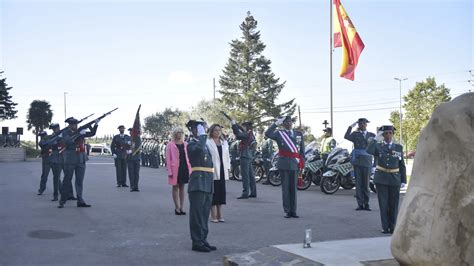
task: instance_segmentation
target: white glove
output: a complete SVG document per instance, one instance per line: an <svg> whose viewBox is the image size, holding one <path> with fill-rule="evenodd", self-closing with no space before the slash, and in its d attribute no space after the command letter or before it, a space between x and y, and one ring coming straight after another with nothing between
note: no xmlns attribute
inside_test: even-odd
<svg viewBox="0 0 474 266"><path fill-rule="evenodd" d="M127 154L131 154L132 152L132 150L127 150L126 152Z"/></svg>
<svg viewBox="0 0 474 266"><path fill-rule="evenodd" d="M355 123L351 124L352 129L353 128L359 123L357 122L353 122Z"/></svg>
<svg viewBox="0 0 474 266"><path fill-rule="evenodd" d="M282 118L277 118L275 122L276 125L278 126L282 124L283 124L284 121L286 117L280 117Z"/></svg>
<svg viewBox="0 0 474 266"><path fill-rule="evenodd" d="M86 129L84 129L80 131L80 135L85 135L87 133Z"/></svg>
<svg viewBox="0 0 474 266"><path fill-rule="evenodd" d="M231 125L235 125L236 124L236 120L234 119L231 120Z"/></svg>
<svg viewBox="0 0 474 266"><path fill-rule="evenodd" d="M378 131L376 138L375 136L375 140L378 142L381 142L383 139L383 135L382 137L383 132L381 131L379 133Z"/></svg>
<svg viewBox="0 0 474 266"><path fill-rule="evenodd" d="M405 183L401 183L401 188L403 188L407 185Z"/></svg>
<svg viewBox="0 0 474 266"><path fill-rule="evenodd" d="M57 136L60 138L62 138L62 133Z"/></svg>
<svg viewBox="0 0 474 266"><path fill-rule="evenodd" d="M131 141L127 141L127 144L130 145L131 145Z"/></svg>
<svg viewBox="0 0 474 266"><path fill-rule="evenodd" d="M116 159L117 157L117 155L115 154L113 154L113 158Z"/></svg>
<svg viewBox="0 0 474 266"><path fill-rule="evenodd" d="M198 136L206 135L205 129L203 125L200 124L197 126Z"/></svg>
<svg viewBox="0 0 474 266"><path fill-rule="evenodd" d="M99 119L95 119L94 122L97 126L100 120Z"/></svg>

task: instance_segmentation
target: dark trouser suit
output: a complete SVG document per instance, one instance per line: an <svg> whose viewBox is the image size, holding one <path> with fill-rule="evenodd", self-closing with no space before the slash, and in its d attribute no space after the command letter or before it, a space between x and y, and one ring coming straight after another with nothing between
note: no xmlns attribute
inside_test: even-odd
<svg viewBox="0 0 474 266"><path fill-rule="evenodd" d="M252 159L248 158L241 158L240 164L241 170L242 181L243 189L242 195L245 196L249 196L249 195L255 196L257 195L256 188L256 184L254 170L252 164ZM249 193L249 187L250 189L250 195Z"/></svg>
<svg viewBox="0 0 474 266"><path fill-rule="evenodd" d="M130 185L130 189L138 189L138 185L140 168L140 160L127 160L129 179Z"/></svg>
<svg viewBox="0 0 474 266"><path fill-rule="evenodd" d="M387 185L376 183L376 186L381 218L382 228L384 230L389 230L393 232L396 224L397 214L398 216L399 196L400 186L395 186Z"/></svg>
<svg viewBox="0 0 474 266"><path fill-rule="evenodd" d="M189 200L190 204L189 211L189 220L191 237L193 246L202 246L207 243L208 227L208 223L210 211L212 204L212 198L213 194L205 192L197 191L189 192Z"/></svg>
<svg viewBox="0 0 474 266"><path fill-rule="evenodd" d="M370 196L369 187L370 167L366 167L357 165L354 165L354 170L356 185L356 194L357 202L360 207L365 207L369 205L369 200Z"/></svg>
<svg viewBox="0 0 474 266"><path fill-rule="evenodd" d="M296 213L297 203L297 199L296 195L297 191L297 180L298 170L279 170L280 175L282 184L282 192L283 208L285 213Z"/></svg>
<svg viewBox="0 0 474 266"><path fill-rule="evenodd" d="M53 190L54 188L53 196L55 199L59 197L58 196L60 192L61 182L60 178L61 172L63 169L63 164L59 163L54 163L52 164L53 180ZM72 191L71 192L72 194Z"/></svg>
<svg viewBox="0 0 474 266"><path fill-rule="evenodd" d="M126 185L127 169L127 160L124 158L117 158L115 159L116 175L117 181L117 185Z"/></svg>
<svg viewBox="0 0 474 266"><path fill-rule="evenodd" d="M83 199L82 193L83 189L83 183L85 172L86 167L85 163L80 163L76 164L65 164L64 167L65 176L61 188L61 199L59 203L64 204L69 196L72 195L72 178L75 173L75 185L77 197L77 203L85 203Z"/></svg>
<svg viewBox="0 0 474 266"><path fill-rule="evenodd" d="M46 185L50 170L51 170L52 164L50 163L42 163L42 176L41 174L40 184L38 192L41 193L43 193L46 188Z"/></svg>

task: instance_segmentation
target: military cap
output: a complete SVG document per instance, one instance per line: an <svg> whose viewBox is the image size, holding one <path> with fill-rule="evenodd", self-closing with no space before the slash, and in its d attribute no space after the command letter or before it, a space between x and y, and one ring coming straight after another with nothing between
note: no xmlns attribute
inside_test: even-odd
<svg viewBox="0 0 474 266"><path fill-rule="evenodd" d="M201 124L205 124L205 122L201 120L190 120L184 125L189 129L196 127L197 127L197 125Z"/></svg>
<svg viewBox="0 0 474 266"><path fill-rule="evenodd" d="M124 128L126 127L123 125L119 125L117 128L117 129Z"/></svg>
<svg viewBox="0 0 474 266"><path fill-rule="evenodd" d="M65 122L69 124L77 124L78 122L78 120L73 117L70 117L66 119Z"/></svg>
<svg viewBox="0 0 474 266"><path fill-rule="evenodd" d="M385 126L381 126L379 129L379 131L394 131L397 129L392 125L383 125Z"/></svg>
<svg viewBox="0 0 474 266"><path fill-rule="evenodd" d="M46 131L42 131L38 133L38 136L42 136L40 137L45 136L47 135L47 132Z"/></svg>
<svg viewBox="0 0 474 266"><path fill-rule="evenodd" d="M363 118L359 118L357 121L357 123L369 123L371 122L367 120L369 119Z"/></svg>
<svg viewBox="0 0 474 266"><path fill-rule="evenodd" d="M247 122L243 122L242 125L242 126L246 126L251 127L253 126L253 123L250 121L245 121Z"/></svg>
<svg viewBox="0 0 474 266"><path fill-rule="evenodd" d="M128 131L132 131L134 129L132 128L128 128Z"/></svg>
<svg viewBox="0 0 474 266"><path fill-rule="evenodd" d="M328 127L322 130L325 132L332 132L332 128L330 127Z"/></svg>
<svg viewBox="0 0 474 266"><path fill-rule="evenodd" d="M59 126L59 124L57 123L52 123L51 125L50 123L49 129L52 129L60 127Z"/></svg>

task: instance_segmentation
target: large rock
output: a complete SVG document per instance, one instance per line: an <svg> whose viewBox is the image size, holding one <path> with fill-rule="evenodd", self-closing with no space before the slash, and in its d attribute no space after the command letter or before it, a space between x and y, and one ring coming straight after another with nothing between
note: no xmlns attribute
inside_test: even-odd
<svg viewBox="0 0 474 266"><path fill-rule="evenodd" d="M396 228L392 238L391 246L392 254L401 265L474 265L474 96L474 92L462 95L447 103L441 105L434 112L429 122L420 135L417 147L416 157L409 186L399 213Z"/></svg>

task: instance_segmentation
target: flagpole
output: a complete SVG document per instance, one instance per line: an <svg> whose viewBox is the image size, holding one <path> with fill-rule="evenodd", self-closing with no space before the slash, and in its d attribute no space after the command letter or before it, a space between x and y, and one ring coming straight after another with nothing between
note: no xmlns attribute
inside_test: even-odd
<svg viewBox="0 0 474 266"><path fill-rule="evenodd" d="M329 45L330 51L330 117L332 132L334 132L333 113L333 79L332 74L333 68L332 63L333 65L333 53L332 49L333 43L333 0L329 0L330 4L330 47Z"/></svg>

